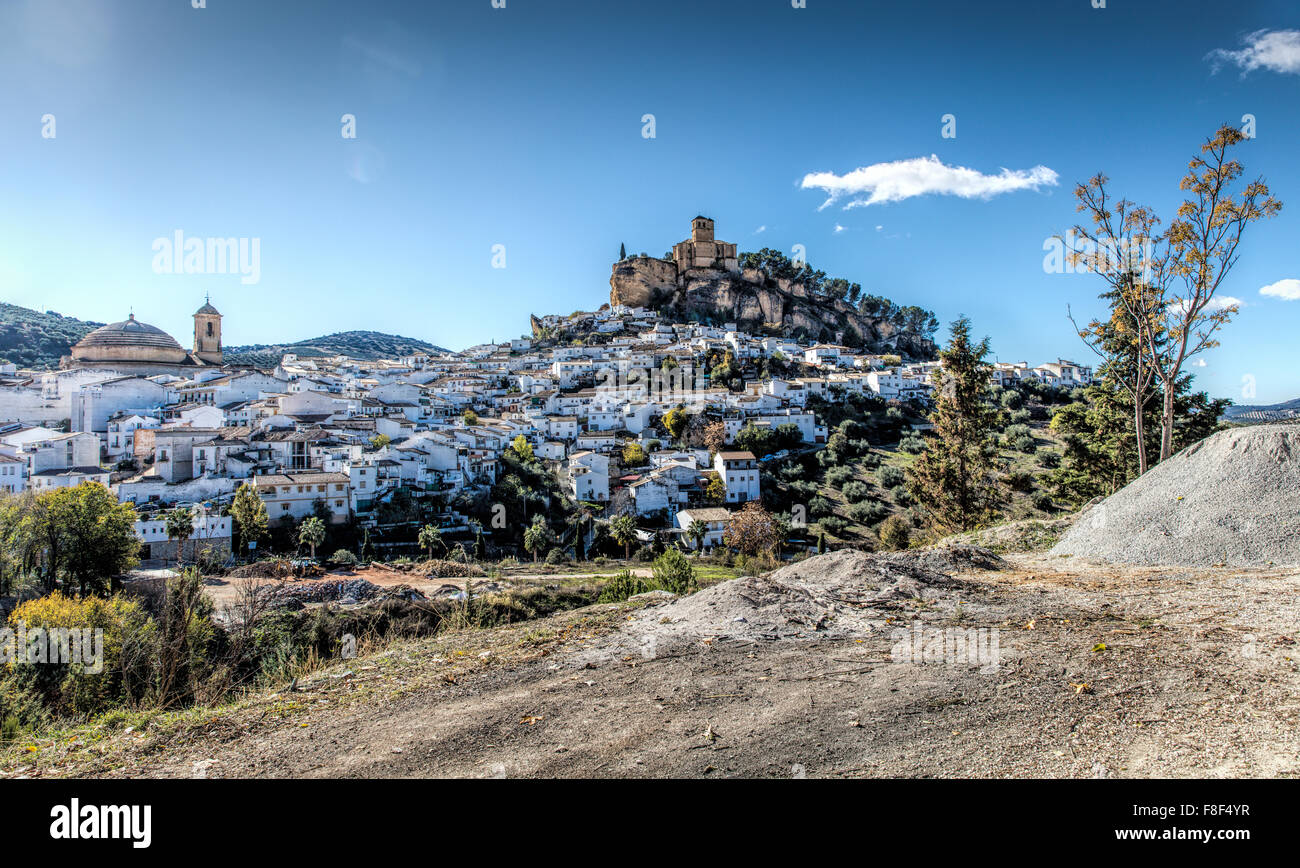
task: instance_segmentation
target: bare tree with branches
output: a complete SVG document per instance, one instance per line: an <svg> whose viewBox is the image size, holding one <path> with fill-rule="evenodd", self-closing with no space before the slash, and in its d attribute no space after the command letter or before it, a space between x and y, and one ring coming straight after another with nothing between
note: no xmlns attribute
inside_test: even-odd
<svg viewBox="0 0 1300 868"><path fill-rule="evenodd" d="M1076 186L1077 211L1089 214L1089 223L1073 226L1072 236L1064 241L1070 263L1102 277L1110 288L1102 294L1120 318L1094 319L1081 328L1070 313L1071 322L1083 342L1102 359L1105 371L1131 399L1140 474L1148 470L1144 410L1157 376L1150 348L1156 342L1148 334L1155 322L1155 309L1171 282L1167 244L1154 211L1125 199L1113 201L1106 188L1109 179L1102 173ZM1117 333L1113 326L1117 319L1133 328Z"/></svg>
<svg viewBox="0 0 1300 868"><path fill-rule="evenodd" d="M1229 150L1248 139L1239 129L1225 125L1201 147L1201 154L1192 160L1179 188L1190 193L1167 230L1170 275L1176 276L1180 291L1162 295L1153 327L1148 329L1147 341L1163 391L1161 461L1172 455L1175 387L1186 360L1219 344L1214 334L1239 311L1235 304L1216 303L1215 295L1239 259L1239 248L1246 228L1254 222L1276 216L1282 207L1261 177L1237 190L1244 168L1239 161L1229 158ZM1160 332L1166 339L1157 344L1151 333Z"/></svg>
<svg viewBox="0 0 1300 868"><path fill-rule="evenodd" d="M1148 469L1143 407L1156 386L1162 395L1159 461L1169 458L1173 449L1177 387L1188 359L1219 344L1214 334L1239 310L1235 304L1219 302L1214 296L1237 261L1243 233L1250 223L1277 215L1282 207L1261 178L1236 190L1244 170L1240 162L1228 158L1229 149L1248 139L1241 131L1225 124L1200 148L1179 188L1192 194L1178 209L1177 218L1162 232L1155 211L1123 199L1113 201L1106 188L1109 179L1101 173L1076 187L1077 211L1089 213L1089 225L1075 225L1072 238L1065 241L1069 262L1103 276L1110 288L1102 295L1133 329L1116 332L1111 321L1094 320L1082 328L1070 318L1083 341L1103 358L1113 378L1132 399L1140 474Z"/></svg>

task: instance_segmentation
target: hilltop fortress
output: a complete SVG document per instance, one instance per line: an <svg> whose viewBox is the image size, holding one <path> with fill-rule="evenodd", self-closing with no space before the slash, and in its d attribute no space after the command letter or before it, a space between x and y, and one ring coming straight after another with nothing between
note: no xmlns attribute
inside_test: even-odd
<svg viewBox="0 0 1300 868"><path fill-rule="evenodd" d="M610 305L649 308L681 322L736 323L741 330L819 341L843 343L877 352L896 352L908 358L932 358L936 348L931 340L903 331L888 319L867 316L842 299L813 294L801 280L773 277L759 268L742 268L735 244L716 240L714 220L699 215L691 221L691 237L672 246L671 258L632 256L614 263L610 280Z"/></svg>

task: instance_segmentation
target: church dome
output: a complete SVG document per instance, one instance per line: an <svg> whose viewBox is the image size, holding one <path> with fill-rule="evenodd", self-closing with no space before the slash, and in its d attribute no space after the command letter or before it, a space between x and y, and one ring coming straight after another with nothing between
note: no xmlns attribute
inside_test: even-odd
<svg viewBox="0 0 1300 868"><path fill-rule="evenodd" d="M179 362L186 358L187 353L175 339L159 328L136 320L133 314L127 320L103 326L89 333L72 348L73 359L85 361L142 361Z"/></svg>

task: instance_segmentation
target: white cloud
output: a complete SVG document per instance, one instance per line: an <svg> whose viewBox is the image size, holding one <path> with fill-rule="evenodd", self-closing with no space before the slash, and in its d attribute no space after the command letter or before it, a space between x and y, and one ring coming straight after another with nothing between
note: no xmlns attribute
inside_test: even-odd
<svg viewBox="0 0 1300 868"><path fill-rule="evenodd" d="M845 209L900 201L927 194L950 195L968 199L989 197L1017 191L1057 185L1058 173L1042 165L1026 170L1001 170L997 175L988 175L970 168L946 165L935 155L925 157L870 165L839 176L831 172L811 173L802 178L802 189L823 189L830 196L819 208L825 208L843 198L852 197Z"/></svg>
<svg viewBox="0 0 1300 868"><path fill-rule="evenodd" d="M1300 74L1300 30L1260 30L1248 35L1242 40L1245 47L1239 50L1216 49L1207 56L1216 73L1226 62L1238 66L1244 74L1263 68L1280 74Z"/></svg>
<svg viewBox="0 0 1300 868"><path fill-rule="evenodd" d="M877 232L881 232L884 228L883 225L877 225L875 228Z"/></svg>
<svg viewBox="0 0 1300 868"><path fill-rule="evenodd" d="M837 234L844 232L847 228L842 225L836 224L834 228L834 233Z"/></svg>
<svg viewBox="0 0 1300 868"><path fill-rule="evenodd" d="M1259 289L1261 295L1268 296L1290 301L1300 300L1300 279L1285 279Z"/></svg>
<svg viewBox="0 0 1300 868"><path fill-rule="evenodd" d="M1201 310L1206 313L1211 313L1231 307L1241 308L1247 305L1244 300L1230 296L1216 296L1210 299ZM1170 305L1176 310L1184 312L1188 310L1188 301L1184 298L1179 298Z"/></svg>
<svg viewBox="0 0 1300 868"><path fill-rule="evenodd" d="M756 235L764 233L767 229L766 225L761 225L755 230L753 234Z"/></svg>

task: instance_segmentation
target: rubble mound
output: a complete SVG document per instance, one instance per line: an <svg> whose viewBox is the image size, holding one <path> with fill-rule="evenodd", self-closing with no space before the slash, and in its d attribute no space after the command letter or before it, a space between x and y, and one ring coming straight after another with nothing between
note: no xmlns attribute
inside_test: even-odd
<svg viewBox="0 0 1300 868"><path fill-rule="evenodd" d="M920 599L932 604L955 603L970 586L952 574L976 570L1001 568L1003 561L991 552L968 545L886 554L869 554L854 550L845 550L810 558L764 575L738 578L646 610L628 625L626 633L642 641L716 637L747 641L764 640L842 638L864 635L881 628L884 619Z"/></svg>
<svg viewBox="0 0 1300 868"><path fill-rule="evenodd" d="M474 564L458 562L453 560L446 560L433 559L423 561L412 566L411 572L421 575L436 578L461 578L472 577L481 578L487 575L483 569Z"/></svg>
<svg viewBox="0 0 1300 868"><path fill-rule="evenodd" d="M333 580L291 583L285 584L275 589L275 598L277 602L358 602L379 596L382 589L378 586L363 579L358 578L347 580Z"/></svg>
<svg viewBox="0 0 1300 868"><path fill-rule="evenodd" d="M1300 427L1285 423L1222 431L1190 447L1159 464L1121 490L1084 511L1074 525L1052 549L1051 553L1133 565L1227 566L1238 567L1300 564Z"/></svg>

